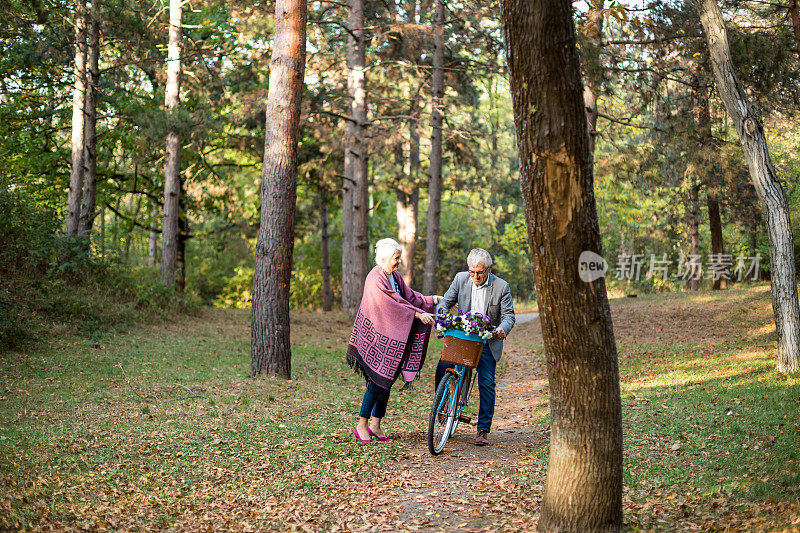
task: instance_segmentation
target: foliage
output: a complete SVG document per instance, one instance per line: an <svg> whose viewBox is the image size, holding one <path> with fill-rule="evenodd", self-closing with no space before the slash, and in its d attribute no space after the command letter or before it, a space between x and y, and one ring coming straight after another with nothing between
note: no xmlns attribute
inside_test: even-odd
<svg viewBox="0 0 800 533"><path fill-rule="evenodd" d="M259 221L259 189L274 16L269 5L204 0L186 7L181 111L171 115L162 110L167 22L163 3L152 0L113 0L102 3L101 93L98 132L98 214L87 254L117 260L124 271L159 262L149 255L150 226L159 238L165 130L173 124L181 131L185 210L188 226L186 291L204 303L222 306L249 306L254 239ZM712 89L708 58L697 17L689 2L656 2L641 11L616 2L602 5L603 35L595 39L582 3L576 11L586 78L597 90L600 113L595 155L595 194L605 257L611 264L621 253L664 254L673 261L689 251L688 190L693 179L700 183L700 246L706 262L710 243L705 199L713 191L721 203L725 252L737 254L761 251L765 278L770 274L764 225L735 135ZM535 292L520 196L514 122L504 64L501 31L491 6L470 2L449 6L445 58L443 203L437 288L443 292L472 246L487 248L495 258L494 272L510 282L515 298L532 299ZM63 214L69 170L74 4L49 0L31 3L14 0L0 10L9 23L0 33L5 55L0 60L0 185L24 192L57 221ZM430 113L431 2L369 5L368 70L370 206L369 242L397 234L396 189L420 189L415 280L421 279L425 250ZM338 300L341 271L341 177L343 173L343 136L348 105L343 77L347 33L339 22L348 18L345 4L311 4L300 146L292 309L313 309L321 306L320 198L327 200L334 302ZM798 72L791 30L776 5L733 2L722 6L739 24L731 30L733 50L741 79L762 109L775 167L786 188L792 209L800 206L800 165L796 115ZM683 288L679 281L611 282L622 291L665 291ZM701 139L696 107L707 101L712 141ZM419 165L412 167L412 150L419 150ZM800 222L793 216L794 234L800 237ZM65 258L62 270L73 269Z"/></svg>
<svg viewBox="0 0 800 533"><path fill-rule="evenodd" d="M0 348L19 348L47 333L54 323L76 328L85 334L94 335L103 330L125 326L153 315L159 316L179 308L185 308L189 300L175 295L160 284L157 273L152 270L123 268L116 261L97 258L80 238L65 238L59 233L58 219L50 208L39 206L25 190L0 188L0 310Z"/></svg>

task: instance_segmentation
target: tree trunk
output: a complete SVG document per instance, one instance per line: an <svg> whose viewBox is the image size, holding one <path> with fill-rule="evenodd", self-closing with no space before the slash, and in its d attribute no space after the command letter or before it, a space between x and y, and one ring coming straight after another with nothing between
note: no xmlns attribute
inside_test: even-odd
<svg viewBox="0 0 800 533"><path fill-rule="evenodd" d="M404 248L403 254L404 258L404 274L407 283L410 287L414 280L414 267L416 263L416 240L419 223L419 181L418 183L420 164L420 140L417 128L417 118L412 118L408 121L410 145L408 178L411 185L409 215L411 220L406 225L406 231L405 242L401 242ZM416 117L418 112L417 98L414 98L410 112L411 117Z"/></svg>
<svg viewBox="0 0 800 533"><path fill-rule="evenodd" d="M408 120L409 131L409 158L404 158L403 142L402 137L395 146L395 162L400 170L395 189L396 197L396 216L398 227L398 241L402 248L402 261L399 268L401 275L410 287L413 283L413 269L415 257L419 192L416 181L419 164L419 137L417 133L414 120ZM413 101L408 115L413 116L416 112L416 103Z"/></svg>
<svg viewBox="0 0 800 533"><path fill-rule="evenodd" d="M152 267L157 264L158 247L157 246L158 233L157 222L159 210L155 201L151 201L152 208L150 218L150 224L148 248L148 265Z"/></svg>
<svg viewBox="0 0 800 533"><path fill-rule="evenodd" d="M323 311L328 312L332 310L333 297L332 293L331 276L331 268L329 248L328 209L328 192L324 187L320 187L320 218L321 240L321 259Z"/></svg>
<svg viewBox="0 0 800 533"><path fill-rule="evenodd" d="M142 198L141 196L137 196L134 201L134 196L130 196L130 208L132 208L132 215L125 233L124 241L123 258L125 264L129 264L130 258L130 249L131 243L137 223L139 214L141 210Z"/></svg>
<svg viewBox="0 0 800 533"><path fill-rule="evenodd" d="M175 123L180 102L182 31L182 0L170 0L170 18L166 94L165 103L171 124L166 138L166 151L162 240L161 283L168 287L175 287L177 279L177 260L179 233L180 189L180 159L181 141Z"/></svg>
<svg viewBox="0 0 800 533"><path fill-rule="evenodd" d="M113 212L113 222L111 230L112 238L112 245L113 249L117 254L119 251L119 222L120 218L118 214L120 212L121 200L121 196L117 198L116 203Z"/></svg>
<svg viewBox="0 0 800 533"><path fill-rule="evenodd" d="M778 344L778 372L800 372L800 308L798 301L793 239L786 197L771 161L759 111L756 105L750 103L735 73L731 58L728 39L721 12L714 0L693 0L706 34L719 93L739 135L747 161L751 178L762 205L769 241L770 253L772 298Z"/></svg>
<svg viewBox="0 0 800 533"><path fill-rule="evenodd" d="M709 106L709 95L708 90L701 81L701 73L698 69L693 86L693 92L696 104L700 140L699 147L698 167L705 173L706 190L709 225L711 240L711 255L709 262L722 261L723 248L722 229L717 190L723 180L720 174L720 167L716 158L718 151L711 129L711 118ZM712 290L719 290L727 287L726 281L717 271L716 275L712 270Z"/></svg>
<svg viewBox="0 0 800 533"><path fill-rule="evenodd" d="M369 269L368 213L367 196L368 185L366 144L364 139L366 124L366 72L364 14L363 0L350 0L349 30L347 59L348 73L348 94L351 102L350 111L350 119L347 124L345 140L345 177L343 185L343 242L342 265L342 308L350 317L354 318L361 300L363 284Z"/></svg>
<svg viewBox="0 0 800 533"><path fill-rule="evenodd" d="M690 217L689 222L691 243L690 272L689 285L691 291L698 291L700 283L699 268L700 244L699 221L699 187L696 176L692 174L690 190Z"/></svg>
<svg viewBox="0 0 800 533"><path fill-rule="evenodd" d="M710 187L707 191L707 200L709 223L711 238L711 253L718 258L724 253L722 227L719 205L715 192ZM726 279L720 276L713 280L713 290L727 289Z"/></svg>
<svg viewBox="0 0 800 533"><path fill-rule="evenodd" d="M181 177L180 184L179 211L178 220L178 235L176 255L176 287L179 292L184 292L186 284L186 243L189 237L188 216L186 206L186 194L183 180Z"/></svg>
<svg viewBox="0 0 800 533"><path fill-rule="evenodd" d="M442 115L441 110L444 91L444 35L445 7L444 0L436 0L435 9L433 65L431 88L432 89L431 132L430 175L428 189L428 201L426 243L426 256L423 283L423 294L433 294L437 292L436 274L438 269L439 257L439 243L442 185Z"/></svg>
<svg viewBox="0 0 800 533"><path fill-rule="evenodd" d="M595 141L597 135L596 126L599 113L597 105L597 98L600 88L597 78L600 65L600 52L603 46L602 41L603 19L604 0L594 0L589 4L588 19L588 28L590 32L588 39L590 45L585 53L588 57L587 62L595 68L587 68L587 73L583 96L590 138L590 154L594 157Z"/></svg>
<svg viewBox="0 0 800 533"><path fill-rule="evenodd" d="M88 27L88 58L87 73L88 83L86 89L84 109L85 116L83 161L84 169L82 198L77 233L87 239L87 245L90 237L95 216L96 200L97 137L96 133L97 115L97 108L99 97L99 86L100 74L99 70L100 36L100 0L92 0L90 20Z"/></svg>
<svg viewBox="0 0 800 533"><path fill-rule="evenodd" d="M789 9L791 17L793 29L796 40L797 51L798 55L798 59L800 60L800 13L798 9L798 0L790 0L790 4Z"/></svg>
<svg viewBox="0 0 800 533"><path fill-rule="evenodd" d="M275 37L270 67L270 79L266 110L265 150L262 171L260 223L256 247L251 326L251 372L253 376L264 374L291 378L291 356L289 303L294 237L294 218L297 182L297 158L300 112L305 66L307 3L303 0L277 0L275 8Z"/></svg>
<svg viewBox="0 0 800 533"><path fill-rule="evenodd" d="M106 230L105 232L106 227L105 218L105 205L100 210L100 256L102 260L105 256L105 240L106 234L105 236Z"/></svg>
<svg viewBox="0 0 800 533"><path fill-rule="evenodd" d="M550 456L538 527L540 531L618 531L622 524L622 427L617 355L604 279L583 281L579 276L579 259L584 250L602 254L594 195L590 145L570 0L504 0L502 10L520 162L520 178L544 338L550 388L551 431Z"/></svg>
<svg viewBox="0 0 800 533"><path fill-rule="evenodd" d="M84 166L83 161L85 126L84 108L86 96L86 4L85 0L76 0L75 31L76 42L75 46L74 79L71 134L71 170L64 230L66 235L73 236L77 234L82 199Z"/></svg>
<svg viewBox="0 0 800 533"><path fill-rule="evenodd" d="M411 286L413 282L413 264L415 256L415 245L417 222L419 192L418 188L414 188L410 193L406 191L401 187L396 188L396 214L398 225L398 240L403 250L402 255L402 261L400 269L402 275L407 284Z"/></svg>

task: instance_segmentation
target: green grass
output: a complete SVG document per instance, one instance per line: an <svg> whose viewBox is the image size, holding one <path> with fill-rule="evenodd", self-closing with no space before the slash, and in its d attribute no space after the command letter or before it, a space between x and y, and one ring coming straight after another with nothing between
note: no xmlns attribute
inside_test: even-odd
<svg viewBox="0 0 800 533"><path fill-rule="evenodd" d="M159 325L86 337L65 333L33 351L4 354L0 367L0 529L47 527L99 529L106 528L289 528L301 516L316 515L316 526L325 531L338 521L335 509L351 504L361 481L407 453L408 439L379 446L357 446L350 435L363 392L363 380L342 364L349 323L341 316L318 321L322 314L300 313L293 328L293 379L249 379L249 314L245 311L211 309ZM776 374L773 343L759 333L761 325L740 307L765 302L765 294L731 293L710 296L649 295L631 306L687 301L700 305L733 297L738 303L726 311L740 336L725 342L672 341L661 345L618 341L624 417L626 525L631 529L703 529L704 519L758 529L788 528L797 517L800 494L800 377ZM392 409L404 414L392 419L392 431L403 438L420 432L429 405L432 364L429 360L415 390L392 393ZM546 461L546 444L530 450L538 465ZM522 485L540 484L543 479L522 477ZM428 357L441 351L439 341L433 340Z"/></svg>

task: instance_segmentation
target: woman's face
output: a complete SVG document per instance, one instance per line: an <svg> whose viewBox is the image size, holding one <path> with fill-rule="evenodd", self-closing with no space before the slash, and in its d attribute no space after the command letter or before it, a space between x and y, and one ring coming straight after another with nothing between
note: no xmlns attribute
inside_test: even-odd
<svg viewBox="0 0 800 533"><path fill-rule="evenodd" d="M396 251L391 257L387 259L383 266L384 271L389 274L397 270L401 261L401 251Z"/></svg>

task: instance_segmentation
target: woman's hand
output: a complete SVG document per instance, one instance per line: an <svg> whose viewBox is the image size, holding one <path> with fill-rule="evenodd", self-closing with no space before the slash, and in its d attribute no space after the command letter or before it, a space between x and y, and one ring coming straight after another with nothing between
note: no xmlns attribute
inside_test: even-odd
<svg viewBox="0 0 800 533"><path fill-rule="evenodd" d="M434 325L435 321L434 315L430 313L422 313L416 312L415 317L427 325Z"/></svg>
<svg viewBox="0 0 800 533"><path fill-rule="evenodd" d="M432 295L431 297L434 305L437 305L443 298L443 296L437 295Z"/></svg>

